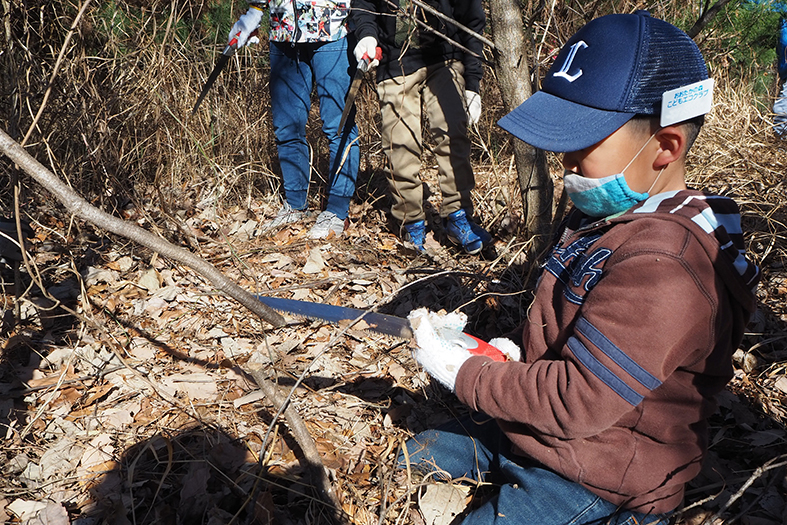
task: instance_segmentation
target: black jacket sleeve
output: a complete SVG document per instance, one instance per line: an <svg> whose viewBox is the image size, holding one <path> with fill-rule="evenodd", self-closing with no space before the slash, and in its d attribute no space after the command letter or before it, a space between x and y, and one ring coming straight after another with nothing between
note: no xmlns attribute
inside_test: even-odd
<svg viewBox="0 0 787 525"><path fill-rule="evenodd" d="M358 41L367 36L371 36L379 41L377 14L380 9L377 2L368 0L353 0L351 6L351 27Z"/></svg>
<svg viewBox="0 0 787 525"><path fill-rule="evenodd" d="M480 57L483 52L483 42L453 24L436 16L427 9L417 9L420 23L414 24L397 8L399 0L352 0L351 28L357 40L370 36L375 37L382 50L382 60L377 69L377 81L410 74L420 68L450 60L460 60L465 66L464 78L466 89L478 92L483 69ZM479 34L483 34L486 21L481 0L420 0L449 18ZM476 56L467 53L449 41L454 41L473 52ZM414 27L418 29L415 39L411 40L408 32ZM433 28L434 32L423 29L422 22Z"/></svg>
<svg viewBox="0 0 787 525"><path fill-rule="evenodd" d="M479 57L483 55L483 43L477 38L458 28L457 40L468 49L478 55L477 57L464 53L463 61L465 68L464 78L467 90L479 92L481 79L483 74L483 64ZM453 18L458 22L480 35L483 35L486 24L486 19L481 0L453 0Z"/></svg>

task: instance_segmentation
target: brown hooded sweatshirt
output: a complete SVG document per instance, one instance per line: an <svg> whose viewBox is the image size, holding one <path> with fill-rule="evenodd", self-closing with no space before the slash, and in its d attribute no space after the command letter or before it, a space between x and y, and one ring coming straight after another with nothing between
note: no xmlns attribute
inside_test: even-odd
<svg viewBox="0 0 787 525"><path fill-rule="evenodd" d="M522 362L498 363L484 357L472 357L460 369L456 383L456 396L471 408L494 417L513 444L512 454L526 456L621 507L650 514L672 511L682 500L685 483L698 475L708 442L706 418L716 410L714 398L732 376L731 355L737 348L755 304L754 290L759 278L758 268L745 259L738 207L731 199L688 190L654 195L618 217L592 222L575 209L568 217L562 236L545 265L527 320L512 337L522 348Z"/></svg>

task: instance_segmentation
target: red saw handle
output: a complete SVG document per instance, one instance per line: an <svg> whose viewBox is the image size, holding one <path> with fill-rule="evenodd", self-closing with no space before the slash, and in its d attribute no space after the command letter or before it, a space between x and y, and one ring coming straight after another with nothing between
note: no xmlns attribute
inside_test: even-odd
<svg viewBox="0 0 787 525"><path fill-rule="evenodd" d="M381 47L377 46L374 59L378 60L378 61L382 59L382 51ZM362 60L366 61L367 63L372 61L372 59L370 58L368 53L364 53Z"/></svg>
<svg viewBox="0 0 787 525"><path fill-rule="evenodd" d="M437 330L438 336L456 345L464 348L474 355L480 355L489 357L495 361L505 362L509 360L508 356L497 348L480 339L463 332L445 328Z"/></svg>
<svg viewBox="0 0 787 525"><path fill-rule="evenodd" d="M238 41L238 36L240 36L241 32L240 30L229 42L227 47L230 48L234 49L237 47ZM255 29L249 36L249 38L260 35L259 34L259 30ZM225 49L225 53L226 55L226 51Z"/></svg>
<svg viewBox="0 0 787 525"><path fill-rule="evenodd" d="M499 361L504 362L509 360L506 354L497 348L480 339L465 333L462 334L475 343L475 347L468 346L467 349L472 355L480 355L489 357L495 361ZM469 340L467 344L471 344Z"/></svg>

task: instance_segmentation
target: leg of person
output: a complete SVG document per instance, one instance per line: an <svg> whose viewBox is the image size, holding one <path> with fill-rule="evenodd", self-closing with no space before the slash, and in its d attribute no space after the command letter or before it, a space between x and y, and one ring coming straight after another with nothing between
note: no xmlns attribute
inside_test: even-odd
<svg viewBox="0 0 787 525"><path fill-rule="evenodd" d="M781 89L773 106L773 111L774 115L773 120L773 127L776 134L782 137L787 137L787 82L783 82Z"/></svg>
<svg viewBox="0 0 787 525"><path fill-rule="evenodd" d="M424 104L429 120L430 129L435 140L435 153L442 196L441 215L446 222L446 229L450 239L460 245L469 253L479 253L483 246L491 241L491 236L479 226L472 222L472 208L471 191L475 185L474 177L470 160L470 141L467 135L467 117L465 109L464 94L463 64L457 60L444 64L440 64L430 67L424 91Z"/></svg>
<svg viewBox="0 0 787 525"><path fill-rule="evenodd" d="M421 120L421 88L426 72L423 68L412 74L382 81L377 87L380 102L382 119L381 138L382 146L390 164L389 181L393 202L391 212L395 220L401 224L403 228L399 233L404 237L408 226L418 223L422 226L425 219L423 204L423 189L420 177L422 137ZM411 239L418 249L423 249L423 236L419 239Z"/></svg>
<svg viewBox="0 0 787 525"><path fill-rule="evenodd" d="M272 120L283 181L283 187L287 204L294 210L298 211L306 209L310 174L309 150L305 130L311 101L312 77L309 56L304 56L302 45L292 46L288 43L270 42L270 83Z"/></svg>
<svg viewBox="0 0 787 525"><path fill-rule="evenodd" d="M412 469L426 473L433 472L437 479L454 479L464 477L478 481L497 483L501 485L499 493L465 516L462 525L532 525L667 525L669 515L650 515L622 510L576 483L566 480L557 474L523 458L512 461L511 443L494 420L482 414L474 414L469 417L452 422L437 429L422 432L406 442L407 458ZM399 453L399 468L406 467L405 454Z"/></svg>
<svg viewBox="0 0 787 525"><path fill-rule="evenodd" d="M499 467L506 479L498 494L478 508L468 513L462 523L464 525L488 525L492 524L521 525L537 524L543 525L668 525L669 515L650 515L618 509L616 505L603 499L576 483L567 480L553 472L535 465L520 465L521 462L513 462L502 454Z"/></svg>
<svg viewBox="0 0 787 525"><path fill-rule="evenodd" d="M781 18L779 24L777 46L777 67L781 88L773 107L774 119L773 125L775 133L782 137L787 136L787 20Z"/></svg>
<svg viewBox="0 0 787 525"><path fill-rule="evenodd" d="M409 465L411 469L425 474L434 473L436 478L445 480L464 477L479 481L488 481L487 477L497 462L501 443L508 442L495 421L484 414L473 414L469 417L453 421L436 429L431 429L420 433L405 443L406 452L400 452L398 462L400 468L405 468Z"/></svg>
<svg viewBox="0 0 787 525"><path fill-rule="evenodd" d="M357 127L354 121L354 111L341 134L338 128L353 74L349 67L356 62L350 59L347 37L336 41L322 44L315 51L312 62L323 130L329 142L330 162L328 197L326 210L320 215L309 237L318 238L327 237L332 231L338 235L342 233L348 213L350 201L354 193L359 163L359 150L357 142Z"/></svg>

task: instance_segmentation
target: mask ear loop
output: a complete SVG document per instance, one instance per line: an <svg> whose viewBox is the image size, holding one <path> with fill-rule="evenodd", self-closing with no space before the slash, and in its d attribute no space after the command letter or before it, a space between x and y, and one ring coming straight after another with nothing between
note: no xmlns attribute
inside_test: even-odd
<svg viewBox="0 0 787 525"><path fill-rule="evenodd" d="M656 184L656 183L659 179L661 175L666 168L666 166L660 170L657 176L654 180L650 188L648 189L647 194L650 195L651 195L651 191Z"/></svg>
<svg viewBox="0 0 787 525"><path fill-rule="evenodd" d="M623 169L620 173L625 173L625 171L637 158L642 152L649 143L661 129L660 127L660 129L653 133L648 139L642 146L640 149L631 160Z"/></svg>

